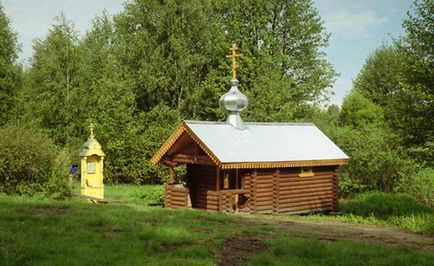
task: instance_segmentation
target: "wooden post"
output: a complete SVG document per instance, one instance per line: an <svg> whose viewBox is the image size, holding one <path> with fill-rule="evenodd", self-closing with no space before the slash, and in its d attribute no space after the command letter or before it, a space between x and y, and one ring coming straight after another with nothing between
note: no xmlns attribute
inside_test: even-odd
<svg viewBox="0 0 434 266"><path fill-rule="evenodd" d="M338 191L339 173L339 166L336 166L335 169L333 176L333 191L334 195L333 200L333 212L339 213L338 198Z"/></svg>
<svg viewBox="0 0 434 266"><path fill-rule="evenodd" d="M221 171L219 167L216 167L216 191L218 191L219 193L220 189L220 179Z"/></svg>
<svg viewBox="0 0 434 266"><path fill-rule="evenodd" d="M168 184L173 184L174 182L174 171L173 166L169 166L168 168L169 176Z"/></svg>
<svg viewBox="0 0 434 266"><path fill-rule="evenodd" d="M229 173L226 169L226 171L224 171L224 189L229 189Z"/></svg>
<svg viewBox="0 0 434 266"><path fill-rule="evenodd" d="M257 214L257 171L255 168L251 177L251 185L252 197L253 201L251 205L251 213Z"/></svg>
<svg viewBox="0 0 434 266"><path fill-rule="evenodd" d="M238 192L236 192L235 197L235 213L238 213L239 209L239 196ZM236 189L240 188L238 187L239 177L239 173L238 169L234 170L236 171L235 176L235 189Z"/></svg>
<svg viewBox="0 0 434 266"><path fill-rule="evenodd" d="M278 213L279 211L279 199L280 181L280 171L278 168L275 171L274 175L273 173L273 212Z"/></svg>

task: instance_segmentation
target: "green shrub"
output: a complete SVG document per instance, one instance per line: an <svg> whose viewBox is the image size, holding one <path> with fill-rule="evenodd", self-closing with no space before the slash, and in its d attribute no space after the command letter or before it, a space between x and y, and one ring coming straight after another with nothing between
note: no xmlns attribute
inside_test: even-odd
<svg viewBox="0 0 434 266"><path fill-rule="evenodd" d="M332 138L337 144L350 158L348 166L342 167L342 173L347 174L352 183L346 189L355 189L349 192L355 193L368 190L377 190L387 192L391 192L400 181L407 176L413 175L415 171L413 166L414 162L406 158L403 151L395 145L396 141L395 137L388 129L375 126L367 126L360 128L354 128L347 126L345 127L336 127L332 134Z"/></svg>
<svg viewBox="0 0 434 266"><path fill-rule="evenodd" d="M425 205L429 207L434 208L434 168L424 168L420 170L414 175L410 175L403 179L397 187L396 190L406 192L412 195L420 202Z"/></svg>
<svg viewBox="0 0 434 266"><path fill-rule="evenodd" d="M376 220L382 223L399 226L399 227L416 232L427 233L434 233L434 209L429 208L420 204L415 197L409 194L403 193L368 192L358 195L352 199L340 201L340 206L343 216L350 216L356 220L358 216L367 219Z"/></svg>
<svg viewBox="0 0 434 266"><path fill-rule="evenodd" d="M66 194L65 187L61 184L67 173L64 168L67 164L54 143L49 138L39 131L31 128L27 128L16 125L9 125L0 129L0 166L0 192L24 194L45 193L50 196L53 192Z"/></svg>
<svg viewBox="0 0 434 266"><path fill-rule="evenodd" d="M67 151L61 150L58 154L54 162L53 170L51 176L44 186L44 194L49 197L57 199L64 199L70 195L70 190L68 177L68 173L69 157Z"/></svg>
<svg viewBox="0 0 434 266"><path fill-rule="evenodd" d="M347 172L343 172L340 176L339 183L339 192L341 197L347 197L352 194L361 192L366 190L366 185L364 185L350 178Z"/></svg>
<svg viewBox="0 0 434 266"><path fill-rule="evenodd" d="M390 216L397 216L418 213L430 212L429 208L427 208L418 203L416 199L411 195L404 193L394 193L372 192L365 193L359 194L351 200L341 202L341 210L345 213L352 213L352 214L366 217L371 216L382 218L386 218Z"/></svg>

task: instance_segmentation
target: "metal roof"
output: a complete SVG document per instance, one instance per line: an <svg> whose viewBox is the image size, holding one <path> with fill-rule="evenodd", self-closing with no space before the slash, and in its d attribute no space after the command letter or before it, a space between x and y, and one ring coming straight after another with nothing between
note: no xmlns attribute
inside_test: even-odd
<svg viewBox="0 0 434 266"><path fill-rule="evenodd" d="M92 136L88 138L88 139L83 147L83 148L79 155L81 157L93 156L94 155L98 156L105 157L105 153L103 152L101 144L93 137Z"/></svg>
<svg viewBox="0 0 434 266"><path fill-rule="evenodd" d="M350 158L313 124L307 123L245 123L245 130L239 130L227 123L221 122L185 121L185 123L188 127L218 159L222 163L253 162L271 162L321 160L345 160Z"/></svg>

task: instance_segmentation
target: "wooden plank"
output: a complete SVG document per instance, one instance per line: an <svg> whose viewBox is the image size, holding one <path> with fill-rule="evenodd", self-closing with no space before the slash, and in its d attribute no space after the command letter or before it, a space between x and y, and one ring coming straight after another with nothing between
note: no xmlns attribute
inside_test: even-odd
<svg viewBox="0 0 434 266"><path fill-rule="evenodd" d="M259 195L267 193L271 193L272 195L273 189L272 187L269 188L257 188L257 193L259 193Z"/></svg>
<svg viewBox="0 0 434 266"><path fill-rule="evenodd" d="M279 195L280 177L280 170L278 169L276 169L274 174L273 177L273 212L277 213L279 208Z"/></svg>
<svg viewBox="0 0 434 266"><path fill-rule="evenodd" d="M292 211L288 211L284 212L282 211L279 213L285 213L293 215L301 214L305 214L313 212L318 212L323 211L330 210L333 208L329 207L319 207L321 208L316 208L304 210Z"/></svg>
<svg viewBox="0 0 434 266"><path fill-rule="evenodd" d="M306 183L306 184L294 186L280 187L279 190L282 191L296 191L302 189L319 188L324 187L328 187L333 188L333 183L318 183L312 184Z"/></svg>
<svg viewBox="0 0 434 266"><path fill-rule="evenodd" d="M261 201L257 203L257 207L266 206L270 206L270 209L273 209L273 201L271 200L267 200L269 201L262 201L261 203Z"/></svg>
<svg viewBox="0 0 434 266"><path fill-rule="evenodd" d="M273 194L272 190L271 192L262 192L261 194L257 193L255 197L257 199L269 197L272 198Z"/></svg>
<svg viewBox="0 0 434 266"><path fill-rule="evenodd" d="M320 192L329 191L333 191L333 187L331 186L317 186L313 187L310 187L294 189L282 189L279 191L280 195L284 195L297 194L308 192Z"/></svg>
<svg viewBox="0 0 434 266"><path fill-rule="evenodd" d="M331 190L326 190L310 191L296 192L298 193L285 192L285 194L281 193L280 196L280 198L284 199L287 198L296 198L311 195L313 194L314 196L317 192L319 194L317 195L329 193L333 193L334 192L330 189Z"/></svg>
<svg viewBox="0 0 434 266"><path fill-rule="evenodd" d="M256 203L257 195L256 187L257 175L257 171L258 170L254 169L251 178L251 194L252 196L251 213L255 213L257 212L256 207L257 207Z"/></svg>
<svg viewBox="0 0 434 266"><path fill-rule="evenodd" d="M280 210L283 212L288 212L304 210L310 210L318 208L322 208L331 207L333 206L330 204L312 204L310 205L305 205L293 207L284 207L282 206Z"/></svg>
<svg viewBox="0 0 434 266"><path fill-rule="evenodd" d="M257 180L256 183L259 186L265 185L272 184L273 180L273 176L270 177L266 179Z"/></svg>
<svg viewBox="0 0 434 266"><path fill-rule="evenodd" d="M279 196L279 200L294 199L304 197L333 197L334 195L333 191L327 191L329 192L317 193L310 193L288 194L284 195L280 194Z"/></svg>
<svg viewBox="0 0 434 266"><path fill-rule="evenodd" d="M333 203L333 199L306 199L308 200L303 200L290 202L284 201L286 202L281 201L281 206L282 208L289 207L301 206L319 204L331 204Z"/></svg>
<svg viewBox="0 0 434 266"><path fill-rule="evenodd" d="M221 171L219 167L216 167L216 191L220 191L220 179Z"/></svg>
<svg viewBox="0 0 434 266"><path fill-rule="evenodd" d="M223 172L224 179L223 182L223 187L224 189L228 189L229 187L229 174L227 170Z"/></svg>
<svg viewBox="0 0 434 266"><path fill-rule="evenodd" d="M271 180L271 182L264 184L259 184L256 186L260 189L263 189L268 188L273 189L273 180Z"/></svg>
<svg viewBox="0 0 434 266"><path fill-rule="evenodd" d="M269 211L271 214L273 211L272 207L273 208L272 204L268 205L258 205L257 208L257 212L265 211Z"/></svg>
<svg viewBox="0 0 434 266"><path fill-rule="evenodd" d="M315 178L309 179L309 180L301 178L296 180L286 181L280 179L280 183L279 181L280 186L285 187L290 186L294 186L308 184L327 183L331 183L333 182L333 178L331 177L329 178L320 178L322 179Z"/></svg>
<svg viewBox="0 0 434 266"><path fill-rule="evenodd" d="M336 166L334 170L334 198L333 207L333 211L338 212L339 212L338 199L338 193L339 185L338 187L339 181L339 166Z"/></svg>
<svg viewBox="0 0 434 266"><path fill-rule="evenodd" d="M186 201L186 197L184 196L180 197L171 195L173 196L171 196L171 201L173 202L177 202Z"/></svg>
<svg viewBox="0 0 434 266"><path fill-rule="evenodd" d="M218 191L207 191L207 194L211 196L217 196L217 198L220 194L220 192Z"/></svg>
<svg viewBox="0 0 434 266"><path fill-rule="evenodd" d="M218 197L216 196L207 195L206 198L207 200L211 200L216 201L218 200Z"/></svg>
<svg viewBox="0 0 434 266"><path fill-rule="evenodd" d="M219 210L217 206L211 205L207 205L206 208L207 210L218 211Z"/></svg>

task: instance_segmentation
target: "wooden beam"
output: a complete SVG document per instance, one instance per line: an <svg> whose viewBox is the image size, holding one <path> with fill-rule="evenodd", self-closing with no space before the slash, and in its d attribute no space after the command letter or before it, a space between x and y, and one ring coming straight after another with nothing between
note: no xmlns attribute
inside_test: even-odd
<svg viewBox="0 0 434 266"><path fill-rule="evenodd" d="M216 191L220 191L220 179L221 171L219 167L216 167Z"/></svg>
<svg viewBox="0 0 434 266"><path fill-rule="evenodd" d="M239 211L239 194L237 194L239 193L235 194L235 213L238 213ZM235 189L238 189L239 176L239 172L237 168L235 171Z"/></svg>
<svg viewBox="0 0 434 266"><path fill-rule="evenodd" d="M239 172L237 168L235 171L235 180L236 178L235 183L235 189L236 189L240 188L238 187L239 177Z"/></svg>
<svg viewBox="0 0 434 266"><path fill-rule="evenodd" d="M214 164L213 162L208 156L204 155L198 155L180 154L173 154L175 155L165 157L164 159L168 161L179 163L192 164L204 164L209 165Z"/></svg>
<svg viewBox="0 0 434 266"><path fill-rule="evenodd" d="M229 173L228 171L224 171L224 189L229 189Z"/></svg>
<svg viewBox="0 0 434 266"><path fill-rule="evenodd" d="M171 147L169 147L166 153L168 155L172 154L182 147L183 146L189 143L185 141L185 136L189 136L188 135L185 131L181 133L181 134L175 142L173 143ZM195 143L193 142L195 141L191 140L192 143Z"/></svg>
<svg viewBox="0 0 434 266"><path fill-rule="evenodd" d="M163 161L163 165L170 167L173 167L177 165L179 163L168 160L163 160L162 163Z"/></svg>
<svg viewBox="0 0 434 266"><path fill-rule="evenodd" d="M168 169L169 174L169 178L168 182L169 184L173 184L174 182L174 170L172 166L169 166Z"/></svg>

